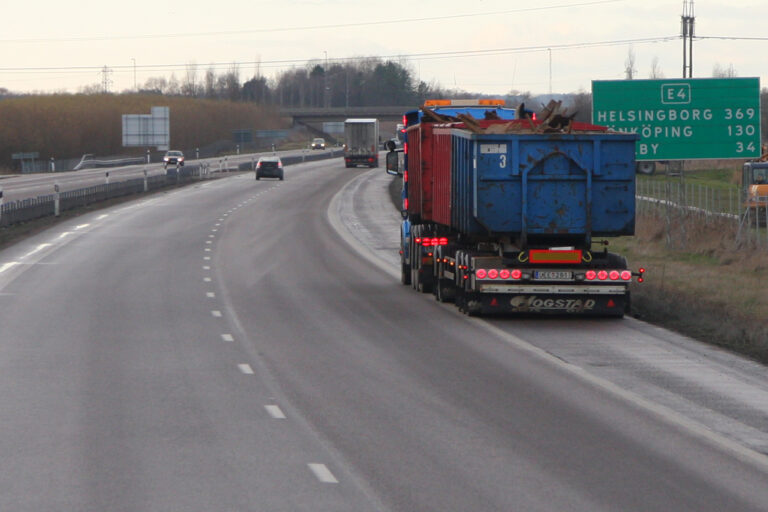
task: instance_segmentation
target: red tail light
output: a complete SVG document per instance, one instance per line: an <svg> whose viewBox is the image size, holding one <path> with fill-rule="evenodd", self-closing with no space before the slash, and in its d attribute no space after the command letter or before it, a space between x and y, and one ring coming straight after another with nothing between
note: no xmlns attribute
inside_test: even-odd
<svg viewBox="0 0 768 512"><path fill-rule="evenodd" d="M631 281L632 276L632 272L628 270L625 270L621 272L621 279L625 281Z"/></svg>
<svg viewBox="0 0 768 512"><path fill-rule="evenodd" d="M497 279L499 276L499 271L495 269L492 269L488 271L488 277L491 279Z"/></svg>
<svg viewBox="0 0 768 512"><path fill-rule="evenodd" d="M596 279L597 275L595 271L591 270L590 270L586 272L585 276L586 280L587 280L591 281Z"/></svg>
<svg viewBox="0 0 768 512"><path fill-rule="evenodd" d="M448 244L448 239L444 237L441 237L439 240L439 245L443 246Z"/></svg>
<svg viewBox="0 0 768 512"><path fill-rule="evenodd" d="M404 150L404 154L408 154L408 143L406 142L404 142L403 146Z"/></svg>
<svg viewBox="0 0 768 512"><path fill-rule="evenodd" d="M597 276L599 280L606 280L608 277L608 273L609 272L602 270L598 272Z"/></svg>
<svg viewBox="0 0 768 512"><path fill-rule="evenodd" d="M480 269L476 271L476 277L479 279L485 279L488 275L487 271L483 269Z"/></svg>
<svg viewBox="0 0 768 512"><path fill-rule="evenodd" d="M620 278L620 274L617 270L613 270L609 272L609 279L613 281L615 281L619 279Z"/></svg>
<svg viewBox="0 0 768 512"><path fill-rule="evenodd" d="M518 269L514 269L511 273L511 275L512 279L517 280L521 279L522 275L522 271Z"/></svg>
<svg viewBox="0 0 768 512"><path fill-rule="evenodd" d="M510 275L510 271L506 269L504 269L499 272L499 277L504 280L509 279Z"/></svg>

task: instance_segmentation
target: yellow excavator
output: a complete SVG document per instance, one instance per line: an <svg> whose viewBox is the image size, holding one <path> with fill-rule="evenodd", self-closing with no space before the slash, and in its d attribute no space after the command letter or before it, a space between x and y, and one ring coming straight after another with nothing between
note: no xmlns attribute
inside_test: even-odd
<svg viewBox="0 0 768 512"><path fill-rule="evenodd" d="M754 220L750 221L762 225L768 221L768 149L763 145L763 154L757 161L747 162L743 165L742 176L742 186L744 187L745 207L745 215Z"/></svg>

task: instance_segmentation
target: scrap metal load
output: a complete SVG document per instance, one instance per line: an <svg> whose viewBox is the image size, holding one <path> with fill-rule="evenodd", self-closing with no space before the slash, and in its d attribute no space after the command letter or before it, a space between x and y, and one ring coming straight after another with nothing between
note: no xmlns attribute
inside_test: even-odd
<svg viewBox="0 0 768 512"><path fill-rule="evenodd" d="M535 118L500 119L496 112L475 107L446 115L433 108L420 108L417 122L406 125L407 150L404 173L403 282L409 282L417 289L434 291L439 300L454 300L468 313L505 312L532 312L593 313L619 316L630 306L628 285L633 275L622 256L606 252L604 242L596 252L592 248L593 238L633 235L635 220L635 168L634 155L636 135L612 132L605 127L576 122L553 102Z"/></svg>

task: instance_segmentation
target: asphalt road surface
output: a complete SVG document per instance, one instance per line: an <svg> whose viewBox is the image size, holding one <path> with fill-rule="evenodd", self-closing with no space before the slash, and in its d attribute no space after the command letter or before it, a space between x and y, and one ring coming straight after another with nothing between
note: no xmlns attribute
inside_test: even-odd
<svg viewBox="0 0 768 512"><path fill-rule="evenodd" d="M578 344L591 337L604 344L629 332L653 340L652 330L636 322L475 320L399 284L385 258L392 239L377 235L376 221L397 220L381 203L368 204L364 184L375 183L382 172L345 169L340 159L287 167L285 181L254 180L251 173L187 187L69 221L0 252L0 457L0 510L19 511L466 511L739 511L768 510L768 463L766 457L739 440L728 437L573 361L586 350ZM555 357L540 341L574 351L567 357Z"/></svg>

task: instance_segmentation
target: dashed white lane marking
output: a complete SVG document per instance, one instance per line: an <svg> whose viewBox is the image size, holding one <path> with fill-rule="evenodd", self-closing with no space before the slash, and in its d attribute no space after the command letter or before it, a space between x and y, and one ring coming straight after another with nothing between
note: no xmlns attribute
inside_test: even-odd
<svg viewBox="0 0 768 512"><path fill-rule="evenodd" d="M205 256L203 259L206 261L210 261L211 259L211 257L209 256Z"/></svg>
<svg viewBox="0 0 768 512"><path fill-rule="evenodd" d="M96 220L101 220L108 217L110 215L106 214L101 214L103 215L98 216Z"/></svg>
<svg viewBox="0 0 768 512"><path fill-rule="evenodd" d="M77 230L80 230L85 228L91 225L89 224L80 224L82 225L78 225L73 229Z"/></svg>
<svg viewBox="0 0 768 512"><path fill-rule="evenodd" d="M211 270L211 267L207 265L205 265L204 267L203 265L203 270Z"/></svg>
<svg viewBox="0 0 768 512"><path fill-rule="evenodd" d="M276 405L266 405L265 408L273 419L286 419L286 417L282 410Z"/></svg>
<svg viewBox="0 0 768 512"><path fill-rule="evenodd" d="M39 245L34 249L23 256L22 257L21 259L23 259L33 255L51 246L52 244L45 243Z"/></svg>
<svg viewBox="0 0 768 512"><path fill-rule="evenodd" d="M215 235L211 234L210 236L209 234L209 238L215 238Z"/></svg>
<svg viewBox="0 0 768 512"><path fill-rule="evenodd" d="M1 266L0 267L0 273L1 273L19 264L18 262L7 262L9 263L5 263Z"/></svg>
<svg viewBox="0 0 768 512"><path fill-rule="evenodd" d="M214 243L210 240L206 241L206 244L210 244Z"/></svg>
<svg viewBox="0 0 768 512"><path fill-rule="evenodd" d="M309 463L308 465L310 469L315 475L320 482L325 483L338 483L338 481L331 472L324 464L314 463Z"/></svg>
<svg viewBox="0 0 768 512"><path fill-rule="evenodd" d="M249 364L239 364L238 367L240 371L244 374L249 375L253 375L254 371L253 370Z"/></svg>
<svg viewBox="0 0 768 512"><path fill-rule="evenodd" d="M230 334L222 334L221 337L223 341L228 342L232 342L234 341L234 337Z"/></svg>
<svg viewBox="0 0 768 512"><path fill-rule="evenodd" d="M202 281L206 282L210 282L213 280L209 277L206 277L202 279L204 280Z"/></svg>
<svg viewBox="0 0 768 512"><path fill-rule="evenodd" d="M206 295L209 298L215 298L215 293L213 292L207 292Z"/></svg>
<svg viewBox="0 0 768 512"><path fill-rule="evenodd" d="M211 252L211 248L205 248L204 250L207 252Z"/></svg>
<svg viewBox="0 0 768 512"><path fill-rule="evenodd" d="M61 239L63 239L72 234L71 232L63 232L65 233L61 233L58 238Z"/></svg>
<svg viewBox="0 0 768 512"><path fill-rule="evenodd" d="M216 310L212 310L214 311L211 311L212 316L219 318L223 316L221 311Z"/></svg>

